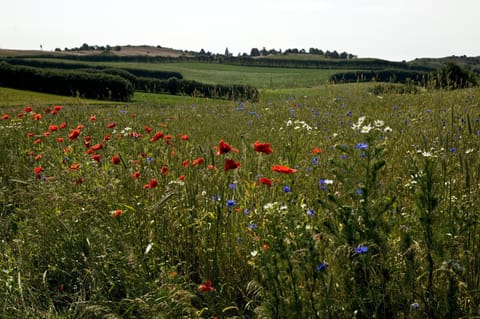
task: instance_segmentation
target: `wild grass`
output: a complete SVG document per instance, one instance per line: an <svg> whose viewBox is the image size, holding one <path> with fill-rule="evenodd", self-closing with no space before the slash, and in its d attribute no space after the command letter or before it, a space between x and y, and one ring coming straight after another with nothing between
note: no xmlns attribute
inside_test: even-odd
<svg viewBox="0 0 480 319"><path fill-rule="evenodd" d="M480 316L479 301L480 266L478 216L480 121L480 90L474 89L451 91L429 91L414 95L371 95L363 85L344 85L269 97L256 104L211 101L204 102L176 96L166 102L157 96L137 95L134 103L119 105L79 105L65 100L46 106L41 103L3 107L0 125L0 231L2 235L0 262L0 310L3 317L80 318L474 318ZM255 145L269 142L272 153Z"/></svg>

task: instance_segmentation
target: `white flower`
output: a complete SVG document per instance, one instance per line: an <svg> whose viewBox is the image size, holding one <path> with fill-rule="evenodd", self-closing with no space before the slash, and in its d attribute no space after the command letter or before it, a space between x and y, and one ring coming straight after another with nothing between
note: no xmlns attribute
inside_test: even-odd
<svg viewBox="0 0 480 319"><path fill-rule="evenodd" d="M362 127L361 131L359 132L365 134L370 132L370 131L372 128L371 124L369 124L367 125Z"/></svg>
<svg viewBox="0 0 480 319"><path fill-rule="evenodd" d="M384 128L384 132L387 133L388 133L392 132L392 128L388 126Z"/></svg>
<svg viewBox="0 0 480 319"><path fill-rule="evenodd" d="M384 125L384 121L382 120L378 120L378 119L374 121L374 126L378 127L382 127Z"/></svg>

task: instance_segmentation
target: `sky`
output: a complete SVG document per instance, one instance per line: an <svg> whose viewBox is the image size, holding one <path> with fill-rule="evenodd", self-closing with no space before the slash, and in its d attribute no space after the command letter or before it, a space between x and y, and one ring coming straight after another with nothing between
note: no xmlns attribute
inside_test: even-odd
<svg viewBox="0 0 480 319"><path fill-rule="evenodd" d="M480 0L244 0L240 1L218 0L85 0L79 1L57 0L0 0L0 49L40 49L41 45L44 51L78 47L85 43L92 45L149 45L196 51L203 49L215 53L224 53L226 48L233 54L250 53L251 48L284 50L290 48L304 49L315 48L325 50L351 53L360 57L373 57L395 61L410 60L423 57L442 57L454 55L480 56Z"/></svg>

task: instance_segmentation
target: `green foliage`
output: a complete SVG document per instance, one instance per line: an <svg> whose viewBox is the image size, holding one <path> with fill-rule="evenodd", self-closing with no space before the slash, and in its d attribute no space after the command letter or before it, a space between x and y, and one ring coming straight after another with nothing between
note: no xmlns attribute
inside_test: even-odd
<svg viewBox="0 0 480 319"><path fill-rule="evenodd" d="M430 80L431 84L434 87L438 89L440 88L447 89L457 89L473 87L478 85L477 79L475 74L463 68L456 64L452 63L448 63L436 72L432 73Z"/></svg>
<svg viewBox="0 0 480 319"><path fill-rule="evenodd" d="M474 318L480 316L479 230L478 223L480 100L479 89L422 91L415 94L377 96L369 93L366 85L355 84L294 91L302 97L272 98L267 102L245 103L137 93L134 102L105 105L52 104L40 105L2 106L0 153L0 317L13 318L262 318ZM272 153L255 151L254 142L270 143ZM224 170L227 159L240 163L236 169ZM181 79L169 80L172 91L179 87Z"/></svg>
<svg viewBox="0 0 480 319"><path fill-rule="evenodd" d="M52 69L44 69L22 66L11 65L5 62L0 62L0 85L9 87L70 96L78 96L103 100L127 101L131 99L134 89L132 83L121 77L104 73L92 73L76 71L64 71Z"/></svg>

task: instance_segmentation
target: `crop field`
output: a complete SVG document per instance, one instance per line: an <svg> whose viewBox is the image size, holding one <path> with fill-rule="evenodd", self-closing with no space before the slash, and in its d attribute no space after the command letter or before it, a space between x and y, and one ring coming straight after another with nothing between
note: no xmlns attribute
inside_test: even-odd
<svg viewBox="0 0 480 319"><path fill-rule="evenodd" d="M478 318L480 314L480 234L478 222L480 199L480 89L425 90L415 94L370 94L367 85L323 85L302 70L304 78L293 69L243 72L233 66L223 66L223 71L213 72L200 63L182 71L180 64L171 67L190 78L200 77L205 81L246 81L263 89L259 103L135 93L132 102L98 102L0 88L0 248L0 317L13 318ZM286 72L291 72L288 83L281 83Z"/></svg>

